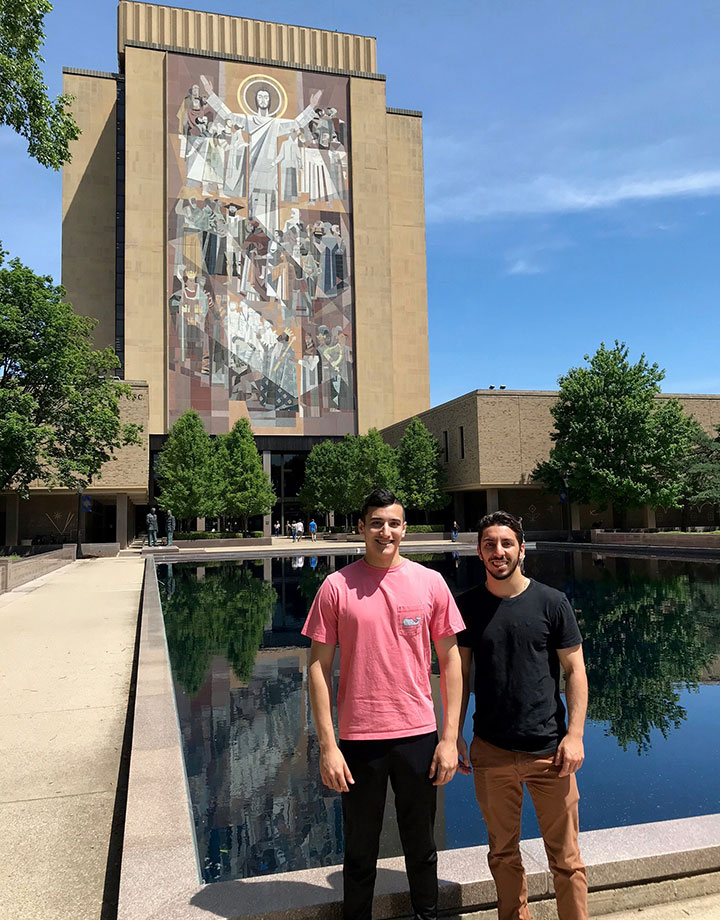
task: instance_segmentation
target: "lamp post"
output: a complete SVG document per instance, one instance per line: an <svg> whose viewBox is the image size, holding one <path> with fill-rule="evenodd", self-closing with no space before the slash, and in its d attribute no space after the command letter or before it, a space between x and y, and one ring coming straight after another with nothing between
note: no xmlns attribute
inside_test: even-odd
<svg viewBox="0 0 720 920"><path fill-rule="evenodd" d="M82 495L83 497L82 487L78 486L77 493L77 524L76 547L76 559L80 559L83 558L81 536L81 523L83 511L82 504Z"/></svg>

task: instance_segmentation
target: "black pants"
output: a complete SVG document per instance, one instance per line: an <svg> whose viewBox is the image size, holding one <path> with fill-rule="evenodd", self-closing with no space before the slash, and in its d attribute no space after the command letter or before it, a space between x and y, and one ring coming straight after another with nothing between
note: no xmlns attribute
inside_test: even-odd
<svg viewBox="0 0 720 920"><path fill-rule="evenodd" d="M388 777L394 791L397 820L402 844L415 920L434 920L437 916L437 854L434 837L437 789L427 777L437 742L437 732L398 739L360 741L340 740L340 747L355 781L348 792L342 794L345 843L343 920L371 920L374 888L380 836L385 805Z"/></svg>

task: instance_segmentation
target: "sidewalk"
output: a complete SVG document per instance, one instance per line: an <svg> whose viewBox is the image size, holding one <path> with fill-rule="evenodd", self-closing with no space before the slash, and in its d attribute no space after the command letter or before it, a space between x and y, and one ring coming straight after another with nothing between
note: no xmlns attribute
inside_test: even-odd
<svg viewBox="0 0 720 920"><path fill-rule="evenodd" d="M720 920L720 894L706 897L664 904L606 915L606 920Z"/></svg>
<svg viewBox="0 0 720 920"><path fill-rule="evenodd" d="M126 714L144 562L139 558L82 560L0 596L0 697L4 701L0 721L0 901L3 920L95 920L101 917L108 848Z"/></svg>

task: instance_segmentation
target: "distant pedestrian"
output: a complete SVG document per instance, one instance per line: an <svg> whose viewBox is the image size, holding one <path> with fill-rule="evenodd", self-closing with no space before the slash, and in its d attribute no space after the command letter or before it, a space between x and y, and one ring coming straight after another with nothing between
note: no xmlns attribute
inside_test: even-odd
<svg viewBox="0 0 720 920"><path fill-rule="evenodd" d="M158 530L158 522L156 513L156 509L152 507L146 517L146 523L148 546L158 546L157 536Z"/></svg>
<svg viewBox="0 0 720 920"><path fill-rule="evenodd" d="M298 540L302 538L304 534L304 525L302 520L299 520L296 525L297 530L297 534Z"/></svg>
<svg viewBox="0 0 720 920"><path fill-rule="evenodd" d="M317 535L317 524L313 517L309 524L309 529L312 541L315 542Z"/></svg>
<svg viewBox="0 0 720 920"><path fill-rule="evenodd" d="M286 523L286 536L290 537L292 534L293 530L291 522L288 520Z"/></svg>
<svg viewBox="0 0 720 920"><path fill-rule="evenodd" d="M279 537L280 535L281 526L279 521L276 521L273 526L274 534L275 537Z"/></svg>
<svg viewBox="0 0 720 920"><path fill-rule="evenodd" d="M166 520L167 544L169 546L173 545L173 538L174 532L176 528L176 520L171 510L168 510Z"/></svg>
<svg viewBox="0 0 720 920"><path fill-rule="evenodd" d="M457 521L453 521L452 529L451 533L453 542L457 541L459 531L459 527Z"/></svg>
<svg viewBox="0 0 720 920"><path fill-rule="evenodd" d="M298 522L293 522L291 526L291 533L293 542L296 542L298 538Z"/></svg>

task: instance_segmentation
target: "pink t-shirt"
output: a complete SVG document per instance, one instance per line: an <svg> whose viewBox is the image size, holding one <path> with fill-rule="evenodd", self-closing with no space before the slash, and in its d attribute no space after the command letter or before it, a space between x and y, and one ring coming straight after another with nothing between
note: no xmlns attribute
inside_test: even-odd
<svg viewBox="0 0 720 920"><path fill-rule="evenodd" d="M430 684L431 642L457 633L466 628L449 589L440 574L408 559L389 569L374 567L361 559L328 576L317 593L302 631L309 638L327 644L340 646L340 677L337 700L340 738L346 740L380 739L412 736L434 731L436 724Z"/></svg>

